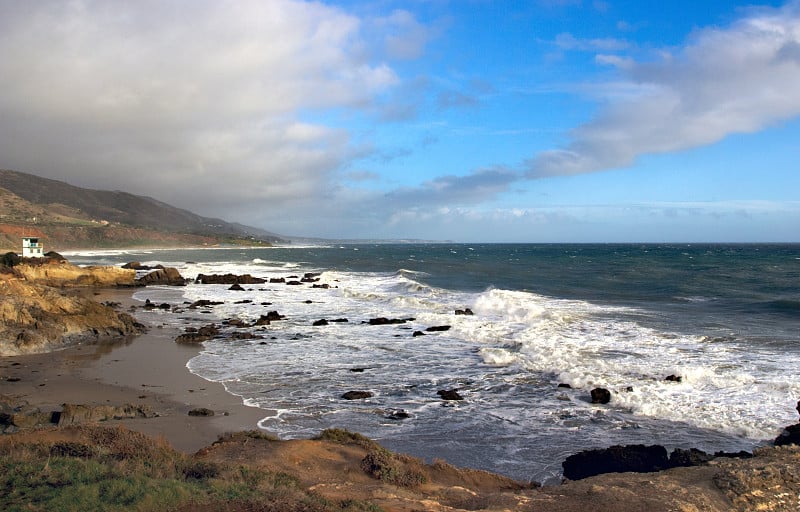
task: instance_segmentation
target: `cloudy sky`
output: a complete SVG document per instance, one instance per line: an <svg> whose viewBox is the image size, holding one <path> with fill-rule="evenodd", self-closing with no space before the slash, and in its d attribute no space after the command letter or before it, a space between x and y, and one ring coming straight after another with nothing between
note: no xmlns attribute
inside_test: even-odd
<svg viewBox="0 0 800 512"><path fill-rule="evenodd" d="M415 238L458 241L595 242L800 241L800 1L644 2L640 0L378 0L94 1L0 0L0 166L88 187L140 193L206 215L258 226L281 234L335 238Z"/></svg>

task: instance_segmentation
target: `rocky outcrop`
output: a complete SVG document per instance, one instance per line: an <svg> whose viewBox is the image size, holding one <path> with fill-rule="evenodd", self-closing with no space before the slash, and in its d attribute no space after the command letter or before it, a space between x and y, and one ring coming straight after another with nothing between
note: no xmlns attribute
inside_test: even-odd
<svg viewBox="0 0 800 512"><path fill-rule="evenodd" d="M186 281L181 275L178 270L172 267L165 267L153 270L147 274L137 279L136 280L136 284L145 286L150 285L186 286Z"/></svg>
<svg viewBox="0 0 800 512"><path fill-rule="evenodd" d="M157 415L148 405L138 405L126 404L121 406L105 405L69 404L63 404L61 412L53 415L59 426L104 421L115 419L146 418L156 417Z"/></svg>
<svg viewBox="0 0 800 512"><path fill-rule="evenodd" d="M0 431L11 433L21 429L45 426L56 424L60 426L73 425L119 419L142 418L152 418L159 415L147 405L126 404L119 406L112 405L72 404L67 403L63 404L61 410L51 411L44 411L29 405L26 401L0 395Z"/></svg>
<svg viewBox="0 0 800 512"><path fill-rule="evenodd" d="M22 263L14 267L15 271L26 280L41 285L61 288L84 287L102 287L135 286L135 270L109 266L101 266L81 267L73 265L65 260L49 259L43 259L41 264Z"/></svg>
<svg viewBox="0 0 800 512"><path fill-rule="evenodd" d="M138 334L144 331L144 327L128 314L115 311L112 307L101 304L88 298L73 294L68 295L58 289L8 275L0 275L0 355L5 356L46 352L62 348L67 345ZM60 281L66 277L60 274L56 276L43 276L45 282Z"/></svg>

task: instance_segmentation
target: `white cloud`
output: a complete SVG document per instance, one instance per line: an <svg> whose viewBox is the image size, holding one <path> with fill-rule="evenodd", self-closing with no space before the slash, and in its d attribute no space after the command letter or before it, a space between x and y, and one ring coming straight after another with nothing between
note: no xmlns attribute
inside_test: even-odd
<svg viewBox="0 0 800 512"><path fill-rule="evenodd" d="M641 155L683 150L717 142L730 134L754 132L800 115L800 24L800 3L794 2L780 9L759 11L727 28L714 28L697 31L682 51L656 62L638 63L606 57L597 59L599 63L624 64L617 67L626 71L638 94L629 97L613 98L595 119L573 131L571 144L558 150L540 153L529 162L529 177L575 174L629 166Z"/></svg>
<svg viewBox="0 0 800 512"><path fill-rule="evenodd" d="M72 2L0 2L0 77L4 85L0 100L0 151L4 166L98 188L123 188L201 211L235 202L260 199L288 203L326 188L328 177L355 153L348 133L299 119L308 110L333 108L372 109L376 98L400 83L393 69L386 62L368 60L360 49L366 45L362 20L324 4L289 0L219 2L141 1L120 3L88 0Z"/></svg>

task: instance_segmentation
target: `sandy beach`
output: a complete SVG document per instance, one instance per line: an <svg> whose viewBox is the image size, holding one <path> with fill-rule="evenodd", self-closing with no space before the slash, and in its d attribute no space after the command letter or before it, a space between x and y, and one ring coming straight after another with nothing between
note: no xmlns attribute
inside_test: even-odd
<svg viewBox="0 0 800 512"><path fill-rule="evenodd" d="M44 411L60 410L63 403L99 405L145 404L158 413L159 417L106 421L107 425L119 424L155 437L163 437L176 449L193 452L212 443L222 433L257 428L257 422L266 415L262 410L245 406L239 398L226 392L222 384L210 382L190 373L185 365L201 348L197 346L181 345L173 341L180 331L159 325L156 316L137 309L133 314L148 327L148 333L128 339L98 344L77 345L57 352L26 356L0 357L0 394L20 398ZM126 289L89 290L95 300L121 303L120 309L126 311L133 305L142 305L132 298L133 290ZM207 408L216 412L213 417L189 416L187 412L196 408Z"/></svg>

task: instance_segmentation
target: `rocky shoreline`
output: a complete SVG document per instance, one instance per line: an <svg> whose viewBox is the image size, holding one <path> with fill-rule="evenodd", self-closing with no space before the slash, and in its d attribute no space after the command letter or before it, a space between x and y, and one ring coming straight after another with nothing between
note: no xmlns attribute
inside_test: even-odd
<svg viewBox="0 0 800 512"><path fill-rule="evenodd" d="M330 499L360 499L386 510L539 510L543 511L602 510L628 511L639 510L800 510L800 423L786 428L772 447L764 447L751 454L705 454L694 449L668 455L662 447L614 447L575 454L564 463L565 476L570 478L561 485L540 487L479 471L458 469L441 462L427 464L409 457L393 455L364 441L322 439L278 442L255 435L223 435L224 431L253 429L260 411L245 407L220 387L174 367L190 358L197 343L214 336L244 335L243 326L227 323L210 329L202 325L178 333L150 324L151 334L129 341L145 328L120 309L131 305L96 302L100 288L130 287L154 283L181 285L184 279L171 269L142 267L82 269L60 260L37 265L24 262L0 274L0 320L0 423L7 434L0 443L52 443L61 437L80 438L82 424L123 426L154 436L162 436L200 462L218 464L237 462L257 471L282 471L300 480L306 489ZM226 282L232 285L255 284L253 276L203 276L202 282ZM279 312L269 312L261 326L280 319ZM400 482L386 477L388 468L405 476ZM314 275L286 281L314 284ZM192 308L192 304L166 305L165 310ZM102 340L128 339L103 349ZM153 392L154 386L171 388L166 395ZM171 372L179 382L160 384ZM94 351L90 364L81 359L87 351ZM87 396L94 391L93 399L82 402L75 398ZM76 363L70 369L60 367L65 361ZM130 296L129 288L118 293ZM197 304L200 309L214 304ZM24 356L43 351L41 356ZM163 305L149 304L151 310Z"/></svg>

